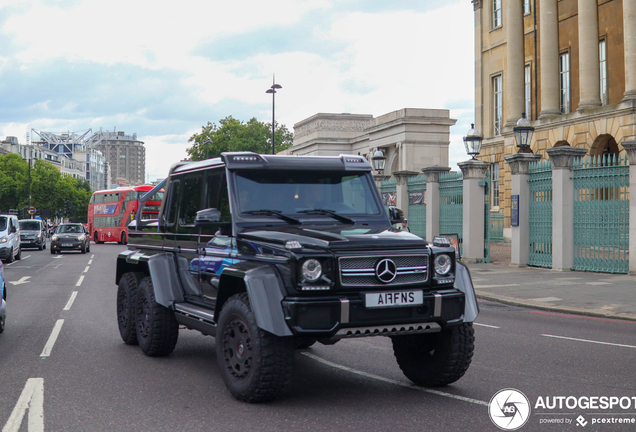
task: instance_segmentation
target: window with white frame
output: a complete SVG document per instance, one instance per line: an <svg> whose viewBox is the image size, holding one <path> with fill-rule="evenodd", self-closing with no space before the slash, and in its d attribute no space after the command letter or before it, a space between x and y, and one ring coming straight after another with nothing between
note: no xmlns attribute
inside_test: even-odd
<svg viewBox="0 0 636 432"><path fill-rule="evenodd" d="M560 86L560 106L562 114L566 114L570 112L570 62L569 53L567 52L561 54L559 60Z"/></svg>
<svg viewBox="0 0 636 432"><path fill-rule="evenodd" d="M599 43L599 53L600 75L600 96L602 105L606 105L608 103L607 74L607 63L606 40L602 39Z"/></svg>
<svg viewBox="0 0 636 432"><path fill-rule="evenodd" d="M532 91L531 68L530 64L525 66L524 85L524 106L527 119L532 119L531 111L532 107L531 105L532 101L531 93Z"/></svg>
<svg viewBox="0 0 636 432"><path fill-rule="evenodd" d="M502 23L501 1L501 0L493 0L493 28L501 27Z"/></svg>
<svg viewBox="0 0 636 432"><path fill-rule="evenodd" d="M524 15L530 13L530 0L523 0L523 11Z"/></svg>
<svg viewBox="0 0 636 432"><path fill-rule="evenodd" d="M492 207L499 207L499 193L500 189L499 184L500 177L499 176L499 163L494 163L491 167L491 180L492 188L491 197Z"/></svg>
<svg viewBox="0 0 636 432"><path fill-rule="evenodd" d="M493 92L493 136L501 136L502 122L503 102L503 98L502 75L494 76L492 80Z"/></svg>

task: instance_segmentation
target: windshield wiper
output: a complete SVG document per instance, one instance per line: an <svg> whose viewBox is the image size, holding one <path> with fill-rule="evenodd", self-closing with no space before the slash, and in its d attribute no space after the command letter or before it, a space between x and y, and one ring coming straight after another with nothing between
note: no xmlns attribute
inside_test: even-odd
<svg viewBox="0 0 636 432"><path fill-rule="evenodd" d="M299 213L310 214L314 214L329 215L341 222L345 223L356 224L355 220L341 215L337 213L333 210L325 209L311 209L309 210L301 210L297 212Z"/></svg>
<svg viewBox="0 0 636 432"><path fill-rule="evenodd" d="M278 210L260 209L262 210L254 210L242 212L243 213L253 215L264 215L275 216L289 223L294 224L303 224L299 220L283 214Z"/></svg>

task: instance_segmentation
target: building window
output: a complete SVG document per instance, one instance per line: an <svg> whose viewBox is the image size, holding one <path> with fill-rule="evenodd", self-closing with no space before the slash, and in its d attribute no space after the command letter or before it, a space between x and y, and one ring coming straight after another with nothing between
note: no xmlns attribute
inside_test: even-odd
<svg viewBox="0 0 636 432"><path fill-rule="evenodd" d="M530 0L523 0L523 11L524 15L527 14L529 14L531 12L530 9Z"/></svg>
<svg viewBox="0 0 636 432"><path fill-rule="evenodd" d="M570 70L569 53L566 52L560 55L559 67L560 75L560 106L562 114L566 114L570 112Z"/></svg>
<svg viewBox="0 0 636 432"><path fill-rule="evenodd" d="M599 53L600 75L600 96L602 105L606 105L608 102L607 79L607 61L606 44L606 40L604 39L599 42Z"/></svg>
<svg viewBox="0 0 636 432"><path fill-rule="evenodd" d="M524 104L526 116L528 119L532 119L531 111L532 107L531 102L532 104L532 98L531 96L532 90L531 69L531 65L525 65L525 71L524 92L525 102Z"/></svg>
<svg viewBox="0 0 636 432"><path fill-rule="evenodd" d="M493 28L496 28L501 26L502 25L501 14L501 0L493 0Z"/></svg>
<svg viewBox="0 0 636 432"><path fill-rule="evenodd" d="M491 195L492 199L492 207L499 207L499 179L500 181L499 174L499 163L494 163L491 167L491 177L492 191Z"/></svg>
<svg viewBox="0 0 636 432"><path fill-rule="evenodd" d="M493 77L493 136L499 136L501 135L503 104L502 75L497 76Z"/></svg>

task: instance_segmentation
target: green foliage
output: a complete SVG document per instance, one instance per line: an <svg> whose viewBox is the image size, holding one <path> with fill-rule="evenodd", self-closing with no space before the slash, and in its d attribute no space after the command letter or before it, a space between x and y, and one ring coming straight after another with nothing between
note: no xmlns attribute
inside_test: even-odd
<svg viewBox="0 0 636 432"><path fill-rule="evenodd" d="M193 135L188 141L193 145L187 150L191 160L202 160L217 157L224 151L251 151L262 154L272 154L271 133L271 123L258 122L254 117L246 123L229 116L219 121L219 125L209 122L203 127L201 132ZM275 131L276 153L291 147L293 140L293 134L283 125L275 124Z"/></svg>
<svg viewBox="0 0 636 432"><path fill-rule="evenodd" d="M88 182L70 177L64 177L56 167L48 161L36 160L31 168L31 203L38 211L48 209L68 217L80 218L86 219L87 215L88 204L92 193ZM0 155L0 212L6 213L11 209L21 209L29 205L28 189L29 165L19 154L11 153L5 156ZM64 204L68 199L71 211L64 212Z"/></svg>

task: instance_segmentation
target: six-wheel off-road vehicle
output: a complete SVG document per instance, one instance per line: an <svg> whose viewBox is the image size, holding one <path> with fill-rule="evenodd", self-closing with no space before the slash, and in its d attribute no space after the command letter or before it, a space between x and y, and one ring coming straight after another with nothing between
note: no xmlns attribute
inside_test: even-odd
<svg viewBox="0 0 636 432"><path fill-rule="evenodd" d="M431 244L414 234L391 227L400 221L400 212L393 209L387 214L373 180L369 163L362 156L319 157L273 156L245 153L224 153L220 158L172 165L166 182L160 185L166 192L156 221L141 220L143 198L137 210L137 219L130 224L128 250L118 254L116 275L118 327L125 344L138 344L147 356L168 356L175 348L180 326L216 337L216 356L224 383L235 398L250 402L272 399L283 391L291 378L294 349L307 347L315 343L332 344L346 337L390 336L398 365L409 379L422 386L442 386L460 379L469 367L474 349L473 322L479 312L468 270L456 260L455 250L440 239Z"/></svg>

